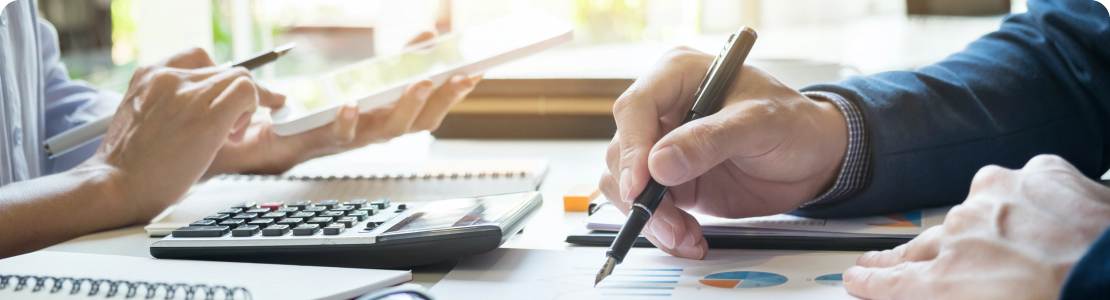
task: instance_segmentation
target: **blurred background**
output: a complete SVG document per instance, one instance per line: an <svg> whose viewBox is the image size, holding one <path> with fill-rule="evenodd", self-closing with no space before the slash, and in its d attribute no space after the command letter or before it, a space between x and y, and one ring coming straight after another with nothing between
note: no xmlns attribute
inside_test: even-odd
<svg viewBox="0 0 1110 300"><path fill-rule="evenodd" d="M58 29L62 56L72 78L84 80L106 89L123 92L136 65L152 63L191 46L207 49L217 63L238 60L291 41L299 44L287 57L254 72L261 81L310 76L368 58L400 51L419 31L453 32L526 8L539 8L574 24L575 42L490 70L473 95L453 109L436 136L475 138L610 138L613 130L611 111L613 100L668 50L681 44L714 54L734 30L745 25L755 28L761 37L748 60L796 88L853 75L917 68L944 58L984 34L997 29L1006 14L1024 12L1025 0L374 0L352 1L328 0L207 0L177 1L145 0L39 0L40 14Z"/></svg>

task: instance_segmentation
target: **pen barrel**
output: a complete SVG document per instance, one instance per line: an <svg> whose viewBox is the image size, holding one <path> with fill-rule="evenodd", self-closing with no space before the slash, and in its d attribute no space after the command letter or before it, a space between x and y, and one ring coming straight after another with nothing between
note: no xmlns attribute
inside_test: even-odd
<svg viewBox="0 0 1110 300"><path fill-rule="evenodd" d="M243 67L249 70L253 70L277 59L280 55L275 52L270 51L270 52L263 53L251 58L232 65L232 67Z"/></svg>
<svg viewBox="0 0 1110 300"><path fill-rule="evenodd" d="M640 233L655 211L662 200L668 189L668 187L658 183L653 179L649 179L647 186L635 199L629 213L628 219L617 235L607 254L608 256L614 258L619 264L629 250L634 244Z"/></svg>
<svg viewBox="0 0 1110 300"><path fill-rule="evenodd" d="M651 216L651 212L646 211L643 207L633 206L629 214L626 224L621 228L606 255L616 260L618 264L622 262L624 258L635 242L638 238L642 230Z"/></svg>
<svg viewBox="0 0 1110 300"><path fill-rule="evenodd" d="M656 209L662 200L668 189L668 187L657 182L653 178L649 178L649 181L642 192L635 198L633 204L642 206L648 210L648 215L653 214Z"/></svg>

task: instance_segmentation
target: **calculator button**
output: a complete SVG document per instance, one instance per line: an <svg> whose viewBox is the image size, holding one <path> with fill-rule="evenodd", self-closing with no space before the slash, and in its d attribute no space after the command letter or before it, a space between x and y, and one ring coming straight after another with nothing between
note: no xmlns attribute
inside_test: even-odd
<svg viewBox="0 0 1110 300"><path fill-rule="evenodd" d="M354 226L359 220L357 218L353 217L343 217L336 221L336 224L340 224L344 225L345 228L350 228Z"/></svg>
<svg viewBox="0 0 1110 300"><path fill-rule="evenodd" d="M258 214L256 213L241 213L234 216L233 219L253 219L258 217Z"/></svg>
<svg viewBox="0 0 1110 300"><path fill-rule="evenodd" d="M368 211L359 210L358 211L354 211L349 214L348 213L348 217L352 217L356 219L357 221L361 221L366 220L369 216Z"/></svg>
<svg viewBox="0 0 1110 300"><path fill-rule="evenodd" d="M270 210L268 211L273 211L285 207L284 202L278 201L274 202L269 202L258 205L260 208L264 208Z"/></svg>
<svg viewBox="0 0 1110 300"><path fill-rule="evenodd" d="M370 204L376 207L380 210L390 207L390 200L385 198L383 198L374 201Z"/></svg>
<svg viewBox="0 0 1110 300"><path fill-rule="evenodd" d="M339 201L337 200L320 200L322 201L318 201L315 205L319 207L325 207L326 209L330 209L338 205Z"/></svg>
<svg viewBox="0 0 1110 300"><path fill-rule="evenodd" d="M218 214L222 214L233 215L241 213L244 210L240 208L231 208L218 212Z"/></svg>
<svg viewBox="0 0 1110 300"><path fill-rule="evenodd" d="M189 226L216 226L218 222L218 221L213 220L209 220L205 219L207 220L202 220L196 221L190 224Z"/></svg>
<svg viewBox="0 0 1110 300"><path fill-rule="evenodd" d="M344 205L353 206L356 210L364 207L367 206L368 201L365 199L353 199L348 201L344 202Z"/></svg>
<svg viewBox="0 0 1110 300"><path fill-rule="evenodd" d="M293 236L307 236L314 235L320 231L320 226L316 224L303 224L293 229Z"/></svg>
<svg viewBox="0 0 1110 300"><path fill-rule="evenodd" d="M262 236L281 236L287 234L290 230L290 226L284 225L279 224L277 225L271 225L262 230Z"/></svg>
<svg viewBox="0 0 1110 300"><path fill-rule="evenodd" d="M368 230L373 229L385 223L386 222L373 221L371 221L367 223L367 225L366 229Z"/></svg>
<svg viewBox="0 0 1110 300"><path fill-rule="evenodd" d="M371 205L369 205L365 207L358 210L361 211L366 211L368 216L372 216L378 213L379 209L375 206Z"/></svg>
<svg viewBox="0 0 1110 300"><path fill-rule="evenodd" d="M231 231L233 237L249 237L255 235L261 231L260 227L256 225L247 225L236 228Z"/></svg>
<svg viewBox="0 0 1110 300"><path fill-rule="evenodd" d="M265 214L260 217L264 218L279 219L286 217L288 213L284 212L271 212Z"/></svg>
<svg viewBox="0 0 1110 300"><path fill-rule="evenodd" d="M177 229L172 232L172 236L177 237L220 237L226 234L231 230L226 226L189 226L187 227L182 227Z"/></svg>
<svg viewBox="0 0 1110 300"><path fill-rule="evenodd" d="M286 225L290 227L295 227L300 224L304 222L304 218L286 218L277 222L277 224Z"/></svg>
<svg viewBox="0 0 1110 300"><path fill-rule="evenodd" d="M315 217L315 213L307 212L297 212L293 214L288 217L295 218L310 218Z"/></svg>
<svg viewBox="0 0 1110 300"><path fill-rule="evenodd" d="M329 211L319 214L319 217L328 217L333 219L335 218L342 217L344 216L343 212L337 211Z"/></svg>
<svg viewBox="0 0 1110 300"><path fill-rule="evenodd" d="M327 211L327 207L317 206L312 206L314 207L309 207L302 210L302 212L305 212L312 213L313 215L317 215L322 212Z"/></svg>
<svg viewBox="0 0 1110 300"><path fill-rule="evenodd" d="M286 206L289 207L294 207L299 209L303 209L311 205L312 201L310 200L303 200L301 201L296 201L291 203Z"/></svg>
<svg viewBox="0 0 1110 300"><path fill-rule="evenodd" d="M229 219L227 220L222 221L218 224L221 226L227 226L233 229L234 229L242 225L246 224L247 220L245 219Z"/></svg>
<svg viewBox="0 0 1110 300"><path fill-rule="evenodd" d="M338 224L334 224L323 228L323 233L326 235L337 235L345 231L347 227L343 225Z"/></svg>
<svg viewBox="0 0 1110 300"><path fill-rule="evenodd" d="M257 225L261 227L265 227L274 224L274 219L266 218L258 218L248 222L248 225Z"/></svg>
<svg viewBox="0 0 1110 300"><path fill-rule="evenodd" d="M285 207L276 210L273 212L283 212L289 214L299 212L300 208L296 207Z"/></svg>
<svg viewBox="0 0 1110 300"><path fill-rule="evenodd" d="M330 211L334 211L343 213L345 215L357 209L353 206L345 205L341 205L340 206L336 206L336 207L331 209Z"/></svg>
<svg viewBox="0 0 1110 300"><path fill-rule="evenodd" d="M407 205L405 204L398 204L396 208L396 209L398 212L403 211L407 209Z"/></svg>
<svg viewBox="0 0 1110 300"><path fill-rule="evenodd" d="M315 224L319 226L320 227L324 227L330 225L334 220L333 218L327 217L317 217L311 219L306 222L309 224Z"/></svg>
<svg viewBox="0 0 1110 300"><path fill-rule="evenodd" d="M230 218L231 217L227 214L218 214L210 216L204 218L204 219L209 220L213 220L219 222Z"/></svg>
<svg viewBox="0 0 1110 300"><path fill-rule="evenodd" d="M231 208L238 208L244 210L255 208L256 203L254 202L245 202L231 206Z"/></svg>
<svg viewBox="0 0 1110 300"><path fill-rule="evenodd" d="M270 212L270 210L265 208L254 208L256 209L251 209L246 211L245 213L264 214Z"/></svg>

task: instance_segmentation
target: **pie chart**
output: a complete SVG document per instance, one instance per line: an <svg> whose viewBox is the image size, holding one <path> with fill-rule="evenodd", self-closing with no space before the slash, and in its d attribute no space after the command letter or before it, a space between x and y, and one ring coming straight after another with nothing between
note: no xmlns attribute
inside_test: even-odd
<svg viewBox="0 0 1110 300"><path fill-rule="evenodd" d="M709 275L698 281L707 286L722 288L758 288L776 286L784 283L788 280L785 276L773 273L746 271L736 271L732 272L722 272Z"/></svg>
<svg viewBox="0 0 1110 300"><path fill-rule="evenodd" d="M818 284L826 286L835 287L843 287L842 274L837 274L832 274L824 275L816 277L814 281Z"/></svg>

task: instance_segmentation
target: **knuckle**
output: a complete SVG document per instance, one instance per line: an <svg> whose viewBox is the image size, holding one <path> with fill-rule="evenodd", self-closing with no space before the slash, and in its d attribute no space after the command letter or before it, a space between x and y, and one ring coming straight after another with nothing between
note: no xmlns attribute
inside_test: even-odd
<svg viewBox="0 0 1110 300"><path fill-rule="evenodd" d="M1051 166L1058 165L1064 165L1069 164L1066 160L1059 156L1052 154L1041 154L1033 157L1029 162L1031 164Z"/></svg>
<svg viewBox="0 0 1110 300"><path fill-rule="evenodd" d="M956 234L965 231L972 222L975 219L984 214L984 212L976 205L962 204L954 207L949 211L945 218L942 226L945 233Z"/></svg>
<svg viewBox="0 0 1110 300"><path fill-rule="evenodd" d="M719 146L717 142L720 140L719 136L721 132L725 130L722 125L716 123L702 122L697 123L693 123L693 125L686 134L688 138L686 140L688 144L688 150L693 152L687 157L714 157L718 156Z"/></svg>
<svg viewBox="0 0 1110 300"><path fill-rule="evenodd" d="M706 54L698 50L683 45L671 49L666 52L663 59L671 63L680 64L687 64L696 61L701 62Z"/></svg>
<svg viewBox="0 0 1110 300"><path fill-rule="evenodd" d="M159 68L149 71L151 84L155 86L175 86L180 83L180 79L175 72L170 69L166 68Z"/></svg>
<svg viewBox="0 0 1110 300"><path fill-rule="evenodd" d="M630 95L635 93L634 88L630 88L623 93L614 103L613 108L613 114L618 117L622 115L622 112L628 109L633 103L635 97ZM618 120L618 128L620 125L619 119Z"/></svg>
<svg viewBox="0 0 1110 300"><path fill-rule="evenodd" d="M972 190L974 190L978 187L987 187L996 183L1009 175L1013 171L996 165L989 165L983 167L977 171L972 180Z"/></svg>
<svg viewBox="0 0 1110 300"><path fill-rule="evenodd" d="M202 56L207 57L207 53L203 48L197 47L192 47L183 52L187 55L193 57L197 57Z"/></svg>

